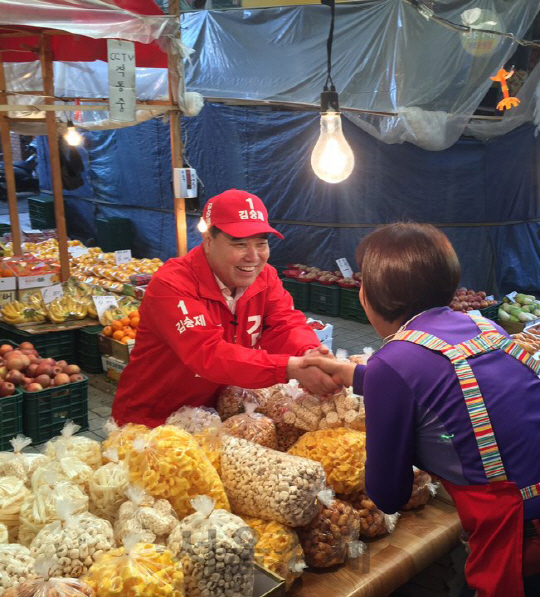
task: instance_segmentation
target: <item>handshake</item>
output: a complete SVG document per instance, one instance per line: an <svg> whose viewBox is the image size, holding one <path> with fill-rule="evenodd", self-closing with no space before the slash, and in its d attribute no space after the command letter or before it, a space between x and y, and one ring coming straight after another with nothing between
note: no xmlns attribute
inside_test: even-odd
<svg viewBox="0 0 540 597"><path fill-rule="evenodd" d="M287 373L288 379L295 379L309 392L316 395L324 395L333 394L339 391L344 387L352 386L354 371L357 365L348 361L338 360L326 346L322 345L317 348L308 350L302 357L290 357L287 366Z"/></svg>

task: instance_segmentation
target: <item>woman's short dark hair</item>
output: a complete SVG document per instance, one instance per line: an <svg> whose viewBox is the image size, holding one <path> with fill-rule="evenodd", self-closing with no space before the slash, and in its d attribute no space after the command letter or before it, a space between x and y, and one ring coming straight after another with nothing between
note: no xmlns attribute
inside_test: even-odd
<svg viewBox="0 0 540 597"><path fill-rule="evenodd" d="M356 259L361 273L365 296L372 309L387 321L392 322L400 318L405 320L427 309L449 305L459 284L461 273L459 260L448 238L432 225L413 223L394 223L378 228L361 241L356 252Z"/></svg>

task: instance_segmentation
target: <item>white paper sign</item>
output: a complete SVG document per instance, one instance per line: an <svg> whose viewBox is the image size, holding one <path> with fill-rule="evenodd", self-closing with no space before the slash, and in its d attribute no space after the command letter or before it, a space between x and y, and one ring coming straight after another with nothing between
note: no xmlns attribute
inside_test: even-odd
<svg viewBox="0 0 540 597"><path fill-rule="evenodd" d="M62 297L64 293L61 284L56 284L51 286L41 289L42 297L45 304L48 304L57 299Z"/></svg>
<svg viewBox="0 0 540 597"><path fill-rule="evenodd" d="M132 250L117 250L119 251L115 251L115 256L116 264L118 265L130 262L132 258L131 251Z"/></svg>
<svg viewBox="0 0 540 597"><path fill-rule="evenodd" d="M76 258L86 254L89 252L87 247L79 246L71 246L73 247L68 247L68 252L72 257Z"/></svg>
<svg viewBox="0 0 540 597"><path fill-rule="evenodd" d="M525 324L524 329L526 330L532 327L535 327L539 325L540 323L540 318L538 318L534 320Z"/></svg>
<svg viewBox="0 0 540 597"><path fill-rule="evenodd" d="M340 271L344 277L348 278L352 278L353 276L353 272L346 258L341 258L336 260L336 262Z"/></svg>
<svg viewBox="0 0 540 597"><path fill-rule="evenodd" d="M130 122L134 122L136 119L135 109L136 99L135 76L135 48L133 42L123 41L107 39L109 86L109 116L111 121Z"/></svg>
<svg viewBox="0 0 540 597"><path fill-rule="evenodd" d="M92 296L96 310L98 314L98 319L101 321L103 313L110 307L116 307L118 306L116 297L112 296Z"/></svg>
<svg viewBox="0 0 540 597"><path fill-rule="evenodd" d="M515 296L517 295L517 291L514 291L510 293L505 296L513 303L515 303Z"/></svg>
<svg viewBox="0 0 540 597"><path fill-rule="evenodd" d="M490 296L487 296L485 300L494 300L494 296L492 295L488 295Z"/></svg>
<svg viewBox="0 0 540 597"><path fill-rule="evenodd" d="M174 168L174 174L173 178L174 186L174 196L177 198L193 198L197 197L197 179L196 170L193 168Z"/></svg>

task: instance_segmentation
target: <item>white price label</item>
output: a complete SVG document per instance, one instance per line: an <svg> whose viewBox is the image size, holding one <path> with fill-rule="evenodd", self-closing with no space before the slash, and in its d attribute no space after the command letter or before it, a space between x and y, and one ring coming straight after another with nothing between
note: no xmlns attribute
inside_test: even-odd
<svg viewBox="0 0 540 597"><path fill-rule="evenodd" d="M494 300L494 296L492 295L488 295L490 296L487 296L485 300Z"/></svg>
<svg viewBox="0 0 540 597"><path fill-rule="evenodd" d="M525 324L524 329L526 330L532 328L530 327L535 327L539 325L540 323L540 318L538 318L534 320Z"/></svg>
<svg viewBox="0 0 540 597"><path fill-rule="evenodd" d="M510 293L505 296L513 303L516 302L515 299L516 294L517 296L517 291L514 291Z"/></svg>
<svg viewBox="0 0 540 597"><path fill-rule="evenodd" d="M336 260L336 262L340 271L345 278L352 278L353 276L353 272L346 258L341 258Z"/></svg>
<svg viewBox="0 0 540 597"><path fill-rule="evenodd" d="M92 298L94 302L98 315L98 319L101 321L103 315L108 308L113 307L117 307L118 305L116 297L107 295L105 296L93 296Z"/></svg>
<svg viewBox="0 0 540 597"><path fill-rule="evenodd" d="M130 262L132 258L131 251L132 250L117 250L119 251L115 251L115 256L116 264L118 265Z"/></svg>
<svg viewBox="0 0 540 597"><path fill-rule="evenodd" d="M48 304L57 299L62 297L64 293L61 284L57 284L41 289L42 297L45 304Z"/></svg>
<svg viewBox="0 0 540 597"><path fill-rule="evenodd" d="M87 247L79 246L71 246L73 247L68 247L68 252L72 257L76 258L86 254L89 252Z"/></svg>

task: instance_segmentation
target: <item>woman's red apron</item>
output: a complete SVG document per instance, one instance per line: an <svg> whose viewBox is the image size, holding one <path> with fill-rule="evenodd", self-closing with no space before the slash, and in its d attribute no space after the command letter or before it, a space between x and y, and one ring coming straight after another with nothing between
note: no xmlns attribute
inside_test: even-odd
<svg viewBox="0 0 540 597"><path fill-rule="evenodd" d="M412 330L399 331L391 341L408 341L441 353L451 361L457 374L469 415L488 482L484 485L457 485L441 480L453 499L468 539L471 550L465 569L468 585L477 591L478 597L524 597L523 576L540 573L540 532L524 539L524 525L523 500L540 495L540 483L520 489L515 483L508 481L489 416L477 381L467 359L494 350L502 350L532 369L540 376L540 364L514 342L499 333L488 320L468 314L480 329L480 334L471 340L452 346L432 335ZM536 528L540 531L540 525L535 521Z"/></svg>

